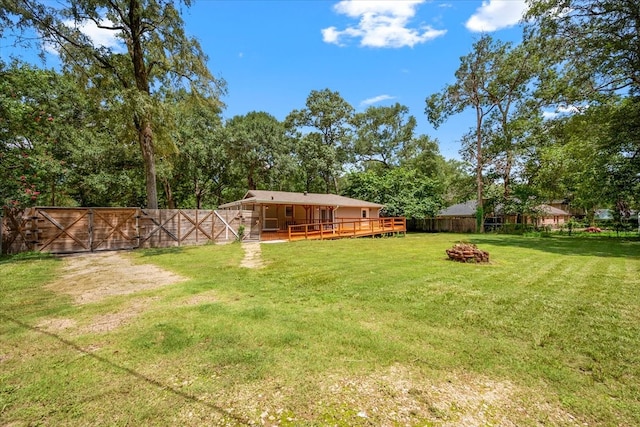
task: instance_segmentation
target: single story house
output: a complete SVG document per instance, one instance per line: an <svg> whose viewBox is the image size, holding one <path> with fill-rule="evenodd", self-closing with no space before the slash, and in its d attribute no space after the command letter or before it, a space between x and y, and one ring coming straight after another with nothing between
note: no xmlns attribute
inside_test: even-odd
<svg viewBox="0 0 640 427"><path fill-rule="evenodd" d="M352 220L380 219L380 211L384 205L351 198L333 194L303 193L263 190L248 190L243 199L220 205L218 209L236 209L242 211L251 211L262 236L269 232L286 232L289 226L308 224L324 224Z"/></svg>

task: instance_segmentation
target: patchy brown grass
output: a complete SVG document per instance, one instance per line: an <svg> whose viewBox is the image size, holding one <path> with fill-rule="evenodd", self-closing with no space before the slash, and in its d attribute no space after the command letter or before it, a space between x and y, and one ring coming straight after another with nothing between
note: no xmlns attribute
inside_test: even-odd
<svg viewBox="0 0 640 427"><path fill-rule="evenodd" d="M60 278L47 285L47 289L72 296L77 304L86 304L98 302L106 298L119 295L126 295L142 291L156 289L160 287L177 283L186 280L185 278L150 264L135 264L122 252L100 252L98 253L75 255L65 257L65 264Z"/></svg>
<svg viewBox="0 0 640 427"><path fill-rule="evenodd" d="M186 280L185 278L150 264L134 264L123 252L102 252L97 253L66 256L60 277L45 287L49 290L71 296L76 304L81 305L101 302L110 297L134 294L138 292L152 290ZM156 297L133 298L124 305L111 312L97 315L92 318L89 324L80 326L76 320L67 318L44 318L36 326L50 332L65 331L72 334L95 333L106 333L125 325L150 307Z"/></svg>
<svg viewBox="0 0 640 427"><path fill-rule="evenodd" d="M250 424L269 426L322 426L326 425L347 426L414 426L471 427L492 425L510 427L529 425L577 426L584 425L555 402L546 401L537 391L524 388L507 381L465 372L454 372L438 380L403 365L395 365L358 376L336 374L306 379L304 406L300 404L300 389L294 389L282 384L277 378L226 390L201 396L206 401L215 402L231 414L250 420ZM236 425L204 405L187 405L177 415L176 421L183 425ZM175 383L176 387L192 387L193 379Z"/></svg>

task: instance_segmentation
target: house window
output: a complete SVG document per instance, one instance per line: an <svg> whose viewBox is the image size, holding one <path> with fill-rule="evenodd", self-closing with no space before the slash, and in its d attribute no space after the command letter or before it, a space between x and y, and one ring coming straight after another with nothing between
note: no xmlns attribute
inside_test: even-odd
<svg viewBox="0 0 640 427"><path fill-rule="evenodd" d="M362 216L361 214L362 218L367 218L368 214L368 210L366 209L362 209Z"/></svg>
<svg viewBox="0 0 640 427"><path fill-rule="evenodd" d="M285 216L288 217L293 217L293 206L286 206L285 209Z"/></svg>

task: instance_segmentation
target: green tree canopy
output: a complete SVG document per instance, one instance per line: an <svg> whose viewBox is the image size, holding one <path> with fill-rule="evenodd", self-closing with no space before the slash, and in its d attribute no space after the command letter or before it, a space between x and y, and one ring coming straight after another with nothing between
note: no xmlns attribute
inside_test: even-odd
<svg viewBox="0 0 640 427"><path fill-rule="evenodd" d="M409 111L406 106L397 103L392 106L370 106L362 113L355 114L352 120L355 131L354 151L357 161L362 164L370 164L376 162L387 168L398 165L404 151L412 151L411 144L414 137L414 131L417 124L415 117L411 116L406 117Z"/></svg>
<svg viewBox="0 0 640 427"><path fill-rule="evenodd" d="M484 194L483 188L484 184L483 171L486 165L484 150L485 142L483 127L485 121L496 107L499 100L494 97L493 92L498 74L497 66L507 52L507 45L501 42L495 41L489 36L485 35L473 44L472 52L465 56L461 57L461 63L455 74L456 82L446 86L441 92L427 96L425 112L430 123L436 127L440 126L449 116L460 113L470 107L475 115L475 126L472 134L468 135L475 168L478 207L478 211L482 214ZM482 222L479 230L483 231Z"/></svg>
<svg viewBox="0 0 640 427"><path fill-rule="evenodd" d="M16 31L34 30L41 36L42 46L52 46L56 48L66 68L78 76L82 76L88 87L93 87L103 100L108 92L109 98L124 102L129 115L128 125L135 130L144 166L146 186L147 207L157 208L158 202L156 176L156 152L154 131L162 127L162 103L154 96L159 88L176 86L184 88L194 93L216 100L224 88L224 83L213 77L207 68L205 56L196 40L187 36L179 10L172 0L75 0L67 4L32 0L3 3L3 12L0 17L6 20L16 18ZM120 41L119 47L106 47L96 43L80 30L85 23L91 23L104 31L112 32L115 39Z"/></svg>
<svg viewBox="0 0 640 427"><path fill-rule="evenodd" d="M548 54L556 59L568 81L567 87L581 88L584 93L605 92L610 93L629 88L636 93L640 87L640 8L636 0L529 0L530 7L525 18L529 23L527 35L551 47L546 49Z"/></svg>
<svg viewBox="0 0 640 427"><path fill-rule="evenodd" d="M254 111L242 116L235 116L225 124L228 132L227 147L230 156L229 160L234 162L236 168L246 180L246 189L253 190L260 188L273 189L280 180L284 179L290 168L291 151L289 141L286 137L284 124L268 113Z"/></svg>
<svg viewBox="0 0 640 427"><path fill-rule="evenodd" d="M306 176L307 188L314 180L313 174L318 174L324 182L324 191L328 192L332 189L338 192L338 176L345 163L351 159L351 127L350 123L354 110L352 106L341 97L339 93L327 89L319 91L313 90L306 99L306 108L292 111L286 118L285 123L290 136L297 141L296 153ZM312 191L311 187L305 190Z"/></svg>
<svg viewBox="0 0 640 427"><path fill-rule="evenodd" d="M372 171L352 172L346 176L345 181L344 195L386 205L381 213L386 216L404 216L412 218L422 218L434 216L442 207L443 202L441 197L442 189L439 182L433 179L422 176L415 170L404 168L393 168L380 173Z"/></svg>

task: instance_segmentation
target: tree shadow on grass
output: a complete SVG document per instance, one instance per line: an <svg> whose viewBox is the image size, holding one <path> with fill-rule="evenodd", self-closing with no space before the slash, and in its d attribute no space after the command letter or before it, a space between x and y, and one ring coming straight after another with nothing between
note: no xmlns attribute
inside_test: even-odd
<svg viewBox="0 0 640 427"><path fill-rule="evenodd" d="M160 248L144 249L140 250L141 256L144 257L149 257L170 254L182 254L184 251L184 247L180 246L174 246L172 247Z"/></svg>
<svg viewBox="0 0 640 427"><path fill-rule="evenodd" d="M5 264L21 262L31 262L35 260L59 260L59 258L50 253L31 251L16 254L4 255L0 255L0 264Z"/></svg>
<svg viewBox="0 0 640 427"><path fill-rule="evenodd" d="M622 238L603 236L556 236L540 237L484 235L482 236L469 236L468 242L476 244L481 250L483 245L491 245L501 247L515 247L552 253L561 255L607 257L640 258L640 238Z"/></svg>
<svg viewBox="0 0 640 427"><path fill-rule="evenodd" d="M76 351L94 359L105 365L112 367L139 380L147 383L159 389L173 394L187 401L202 405L220 414L224 417L237 423L243 425L251 425L250 421L238 415L231 413L224 409L199 397L183 391L142 374L130 368L115 363L105 357L100 356L79 346L73 342L49 331L30 325L0 312L0 319L14 323L21 327L50 337L60 342Z"/></svg>

